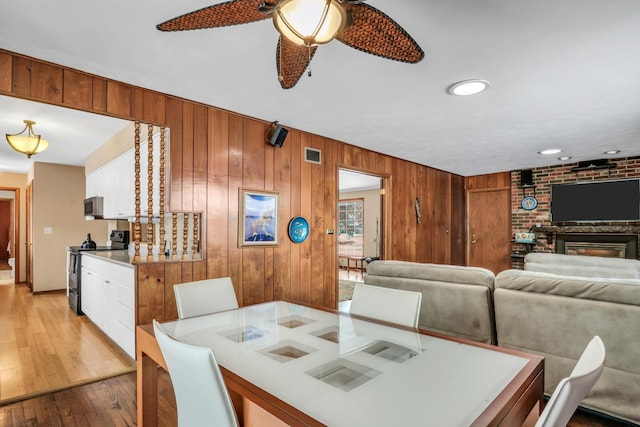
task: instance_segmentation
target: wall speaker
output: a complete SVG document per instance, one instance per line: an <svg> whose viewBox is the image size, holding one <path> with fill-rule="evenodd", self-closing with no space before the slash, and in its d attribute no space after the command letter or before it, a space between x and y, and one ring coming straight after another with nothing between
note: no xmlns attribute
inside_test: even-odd
<svg viewBox="0 0 640 427"><path fill-rule="evenodd" d="M287 129L279 125L277 121L272 123L270 129L267 134L267 141L271 145L275 147L282 147L285 141L288 131Z"/></svg>
<svg viewBox="0 0 640 427"><path fill-rule="evenodd" d="M533 172L530 168L529 170L521 170L521 184L520 182L521 187L529 186L533 186Z"/></svg>

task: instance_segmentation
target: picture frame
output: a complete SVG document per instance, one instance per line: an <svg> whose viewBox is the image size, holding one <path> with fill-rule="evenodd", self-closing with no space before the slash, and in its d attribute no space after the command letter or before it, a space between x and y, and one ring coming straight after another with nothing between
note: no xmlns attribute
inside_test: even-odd
<svg viewBox="0 0 640 427"><path fill-rule="evenodd" d="M243 247L259 246L263 247L267 246L278 246L278 192L240 188L239 193L238 246Z"/></svg>

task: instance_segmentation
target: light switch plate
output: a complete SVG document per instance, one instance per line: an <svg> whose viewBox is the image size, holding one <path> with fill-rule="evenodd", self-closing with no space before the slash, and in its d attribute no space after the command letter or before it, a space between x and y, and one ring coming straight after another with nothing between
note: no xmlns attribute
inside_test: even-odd
<svg viewBox="0 0 640 427"><path fill-rule="evenodd" d="M44 227L44 234L48 235L52 235L53 233L53 228L51 227Z"/></svg>

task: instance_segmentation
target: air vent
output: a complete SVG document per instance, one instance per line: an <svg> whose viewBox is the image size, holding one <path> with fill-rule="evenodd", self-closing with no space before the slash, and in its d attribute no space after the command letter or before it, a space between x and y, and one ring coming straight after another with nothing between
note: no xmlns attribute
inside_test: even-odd
<svg viewBox="0 0 640 427"><path fill-rule="evenodd" d="M321 151L313 148L305 147L305 161L311 163L317 164L321 164Z"/></svg>

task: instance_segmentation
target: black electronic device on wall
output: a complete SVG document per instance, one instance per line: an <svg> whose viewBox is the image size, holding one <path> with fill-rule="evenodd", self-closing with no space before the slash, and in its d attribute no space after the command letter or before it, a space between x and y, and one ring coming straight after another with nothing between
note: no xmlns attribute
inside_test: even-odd
<svg viewBox="0 0 640 427"><path fill-rule="evenodd" d="M627 180L595 181L580 183L551 185L551 222L636 221L640 221L640 179L629 179Z"/></svg>
<svg viewBox="0 0 640 427"><path fill-rule="evenodd" d="M288 131L287 129L279 125L277 121L272 123L270 128L267 134L267 140L269 144L275 147L282 147L285 141Z"/></svg>
<svg viewBox="0 0 640 427"><path fill-rule="evenodd" d="M521 177L520 175L521 181L520 186L523 187L529 187L533 186L533 171L530 169L526 170L521 170Z"/></svg>

